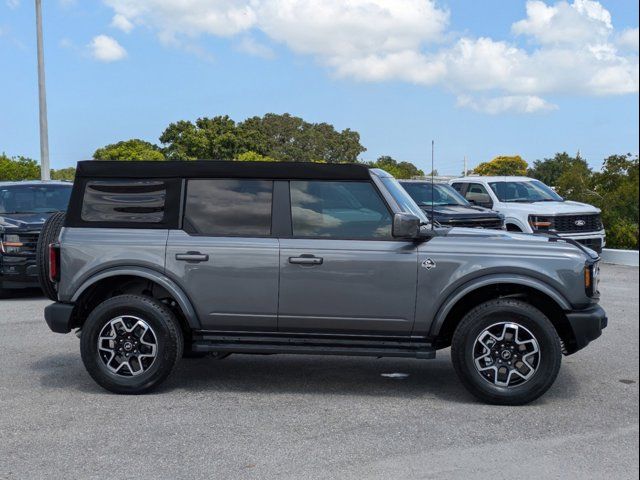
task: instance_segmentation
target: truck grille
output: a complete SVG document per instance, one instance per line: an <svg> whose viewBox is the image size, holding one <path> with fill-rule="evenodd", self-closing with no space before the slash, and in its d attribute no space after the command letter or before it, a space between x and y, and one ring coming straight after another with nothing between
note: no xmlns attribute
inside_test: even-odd
<svg viewBox="0 0 640 480"><path fill-rule="evenodd" d="M584 215L566 215L551 217L550 218L552 224L550 228L555 231L564 233L571 232L592 232L601 230L603 226L600 214L586 214Z"/></svg>
<svg viewBox="0 0 640 480"><path fill-rule="evenodd" d="M39 232L27 232L19 234L19 238L23 245L19 253L27 255L31 255L36 253L37 244L39 236Z"/></svg>

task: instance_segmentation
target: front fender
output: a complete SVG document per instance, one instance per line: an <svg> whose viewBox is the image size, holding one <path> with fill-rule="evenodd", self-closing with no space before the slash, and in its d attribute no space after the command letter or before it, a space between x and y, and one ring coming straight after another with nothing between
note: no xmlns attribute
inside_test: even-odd
<svg viewBox="0 0 640 480"><path fill-rule="evenodd" d="M439 307L430 329L429 336L437 337L448 315L454 306L464 297L468 294L480 288L500 284L514 284L532 288L552 298L563 310L567 311L572 309L570 302L559 292L556 289L542 281L528 276L515 274L493 274L473 279L459 287L444 300Z"/></svg>
<svg viewBox="0 0 640 480"><path fill-rule="evenodd" d="M176 301L184 314L189 325L193 329L200 329L201 325L196 313L190 300L186 294L177 284L160 272L148 268L140 267L114 267L99 272L85 280L75 292L70 301L75 303L87 289L102 280L113 277L120 276L130 276L143 278L152 281L156 283L168 291Z"/></svg>

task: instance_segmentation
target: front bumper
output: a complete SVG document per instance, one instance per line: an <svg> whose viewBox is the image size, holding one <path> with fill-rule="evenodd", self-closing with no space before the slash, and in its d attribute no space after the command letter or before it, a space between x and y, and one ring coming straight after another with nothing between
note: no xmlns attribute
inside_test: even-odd
<svg viewBox="0 0 640 480"><path fill-rule="evenodd" d="M17 256L0 254L0 288L12 289L23 288L31 288L39 286L38 279L38 272L35 257L31 256Z"/></svg>
<svg viewBox="0 0 640 480"><path fill-rule="evenodd" d="M51 330L56 333L69 333L74 326L72 321L73 317L74 305L57 302L46 306L44 310L45 321Z"/></svg>
<svg viewBox="0 0 640 480"><path fill-rule="evenodd" d="M558 236L562 238L568 238L574 240L595 251L600 254L605 246L606 244L606 238L605 229L597 232L573 233L557 233Z"/></svg>
<svg viewBox="0 0 640 480"><path fill-rule="evenodd" d="M566 349L569 354L573 353L585 347L592 341L600 337L603 329L607 327L608 319L605 311L600 305L595 305L583 310L577 310L569 312L566 315L573 333L573 340L565 345Z"/></svg>

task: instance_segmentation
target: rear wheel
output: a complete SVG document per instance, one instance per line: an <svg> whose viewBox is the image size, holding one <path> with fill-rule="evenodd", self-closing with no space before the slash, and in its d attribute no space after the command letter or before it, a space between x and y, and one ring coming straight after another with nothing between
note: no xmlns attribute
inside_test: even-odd
<svg viewBox="0 0 640 480"><path fill-rule="evenodd" d="M57 241L59 237L66 216L64 212L56 212L49 217L45 223L39 235L36 250L36 263L38 270L38 278L40 286L44 294L50 299L56 301L57 299L57 291L56 284L49 279L49 245Z"/></svg>
<svg viewBox="0 0 640 480"><path fill-rule="evenodd" d="M519 405L529 403L544 394L554 382L560 369L562 353L560 340L555 329L547 317L532 305L513 299L497 299L485 303L475 308L465 316L456 329L452 342L451 353L454 367L463 384L473 395L488 403L507 405Z"/></svg>
<svg viewBox="0 0 640 480"><path fill-rule="evenodd" d="M81 335L81 353L83 362L88 372L95 381L104 388L115 393L137 394L149 391L164 381L182 355L183 345L182 331L173 313L164 305L153 298L136 295L121 295L105 301L92 311L83 327Z"/></svg>

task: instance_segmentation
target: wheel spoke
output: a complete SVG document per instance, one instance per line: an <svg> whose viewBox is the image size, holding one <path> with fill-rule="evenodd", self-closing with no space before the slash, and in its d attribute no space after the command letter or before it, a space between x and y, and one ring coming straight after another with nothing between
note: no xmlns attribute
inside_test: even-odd
<svg viewBox="0 0 640 480"><path fill-rule="evenodd" d="M474 364L478 373L487 381L500 387L514 387L520 385L533 377L540 363L540 353L538 341L532 333L525 326L512 322L501 322L492 325L482 331L475 340L473 348L473 354Z"/></svg>
<svg viewBox="0 0 640 480"><path fill-rule="evenodd" d="M130 377L142 374L149 369L154 362L157 355L157 338L151 326L144 320L136 316L124 315L112 319L104 326L98 337L98 352L102 352L99 356L108 370L117 375Z"/></svg>

